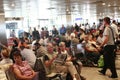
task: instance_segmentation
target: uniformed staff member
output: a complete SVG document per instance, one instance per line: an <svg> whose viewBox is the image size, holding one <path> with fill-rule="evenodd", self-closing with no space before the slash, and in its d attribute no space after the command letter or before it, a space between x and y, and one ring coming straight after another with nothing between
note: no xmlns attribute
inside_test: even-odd
<svg viewBox="0 0 120 80"><path fill-rule="evenodd" d="M104 40L102 44L101 43L101 47L104 47L104 54L103 52L104 60L104 65L102 70L100 71L98 71L104 75L105 75L107 69L109 68L112 74L110 77L111 78L117 78L118 77L117 74L115 66L115 59L114 48L115 50L114 45L115 45L114 42L114 38L113 38L115 33L113 29L111 28L110 24L111 22L109 17L105 17L104 20L104 25L105 27L103 35L105 39Z"/></svg>

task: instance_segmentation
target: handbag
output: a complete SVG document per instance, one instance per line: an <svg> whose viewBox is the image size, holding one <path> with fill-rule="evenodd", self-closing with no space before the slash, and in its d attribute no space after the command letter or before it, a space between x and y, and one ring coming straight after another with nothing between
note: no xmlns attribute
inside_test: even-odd
<svg viewBox="0 0 120 80"><path fill-rule="evenodd" d="M103 55L101 55L98 61L98 67L101 68L104 66L104 62Z"/></svg>
<svg viewBox="0 0 120 80"><path fill-rule="evenodd" d="M39 79L42 80L46 80L46 71L43 63L41 59L37 58L35 63L34 70L34 71L39 72Z"/></svg>

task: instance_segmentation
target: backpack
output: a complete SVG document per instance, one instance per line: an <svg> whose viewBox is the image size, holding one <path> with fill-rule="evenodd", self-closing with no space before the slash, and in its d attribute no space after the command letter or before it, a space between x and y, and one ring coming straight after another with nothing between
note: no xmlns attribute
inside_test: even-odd
<svg viewBox="0 0 120 80"><path fill-rule="evenodd" d="M41 59L37 58L35 63L34 70L34 71L39 72L39 79L42 80L46 80L46 73L44 65Z"/></svg>

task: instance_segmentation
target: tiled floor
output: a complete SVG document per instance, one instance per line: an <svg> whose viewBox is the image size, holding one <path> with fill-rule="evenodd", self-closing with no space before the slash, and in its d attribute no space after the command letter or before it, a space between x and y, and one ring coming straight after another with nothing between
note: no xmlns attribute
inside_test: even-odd
<svg viewBox="0 0 120 80"><path fill-rule="evenodd" d="M88 67L83 67L82 71L82 75L87 78L85 79L87 80L120 80L120 68L118 71L117 69L118 77L117 79L112 79L108 77L110 75L110 71L108 69L105 76L102 75L97 71L101 69L100 68Z"/></svg>
<svg viewBox="0 0 120 80"><path fill-rule="evenodd" d="M99 68L91 67L83 67L82 71L82 75L87 78L85 79L88 80L120 80L120 55L118 55L117 56L116 65L117 69L118 77L117 79L112 79L107 76L110 76L111 74L109 70L108 69L105 76L102 75L97 71L102 69ZM118 52L119 54L120 54L120 52Z"/></svg>

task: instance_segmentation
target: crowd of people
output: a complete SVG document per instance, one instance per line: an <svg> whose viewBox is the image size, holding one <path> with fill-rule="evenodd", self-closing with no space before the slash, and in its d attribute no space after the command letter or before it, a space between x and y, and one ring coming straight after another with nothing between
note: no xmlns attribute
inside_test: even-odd
<svg viewBox="0 0 120 80"><path fill-rule="evenodd" d="M111 46L109 46L109 50L108 48L106 48L106 52L104 50L105 45L110 45L114 45L114 40L116 44L117 42L117 47L116 51L119 50L120 45L120 24L115 23L115 19L111 24L109 18L107 17L108 18L104 18L103 23L104 25L102 29L101 28L96 26L94 22L93 25L90 29L89 23L78 26L79 25L75 24L75 27L72 27L66 28L63 24L59 31L54 25L50 33L49 31L48 31L43 28L42 28L40 33L35 27L33 31L32 30L30 26L29 32L29 36L18 39L19 38L14 37L14 41L13 39L14 44L12 47L12 49L8 49L8 47L2 47L1 54L1 58L0 65L6 65L10 66L4 69L5 71L10 68L13 72L15 76L18 80L37 80L41 79L39 75L43 75L38 73L41 71L35 71L36 61L37 58L42 57L44 58L43 64L45 65L45 69L46 73L44 74L50 74L51 72L68 74L67 75L69 76L66 76L66 80L86 80L86 78L80 74L81 72L82 66L86 65L89 66L96 66L97 68L98 61L101 55L103 55L105 59L104 58L104 63L103 70L99 71L101 73L105 75L106 69L110 67L110 69L112 73L111 78L116 78L118 77L115 69L115 58L110 56L112 55L107 55L104 53L110 53ZM55 63L55 60L59 54L66 54L66 58L64 62L65 63L59 64L61 63ZM108 28L106 30L106 26L110 26L114 33L114 39L112 38L112 34ZM107 63L109 58L112 58L111 63ZM111 52L113 53L113 49ZM3 67L5 66L0 66Z"/></svg>

